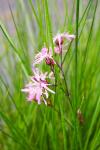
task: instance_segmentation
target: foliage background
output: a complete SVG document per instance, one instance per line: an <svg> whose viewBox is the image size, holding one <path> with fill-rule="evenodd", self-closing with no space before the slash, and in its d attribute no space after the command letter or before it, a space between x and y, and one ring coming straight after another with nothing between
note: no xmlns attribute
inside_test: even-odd
<svg viewBox="0 0 100 150"><path fill-rule="evenodd" d="M100 0L83 0L85 1L73 0L34 0L33 2L30 0L11 0L2 1L0 0L0 150L11 150L15 149L22 150L45 150L49 149L54 150L99 150L100 148L100 76L100 21L99 17L100 11ZM34 103L28 103L25 96L21 91L23 87L28 80L28 75L32 75L31 66L35 54L41 49L44 44L48 45L52 45L52 37L59 32L65 32L68 31L76 35L76 40L71 45L65 59L63 66L68 87L71 97L71 102L72 106L71 108L68 99L61 90L62 84L64 87L64 81L59 79L60 70L56 70L56 79L59 81L55 96L50 96L50 101L55 105L51 107L42 105L38 105ZM82 112L79 118L76 113L79 108ZM80 125L80 117L84 118L82 123ZM46 66L41 66L44 71ZM79 2L79 8L77 7ZM78 10L79 12L79 18L78 15Z"/></svg>

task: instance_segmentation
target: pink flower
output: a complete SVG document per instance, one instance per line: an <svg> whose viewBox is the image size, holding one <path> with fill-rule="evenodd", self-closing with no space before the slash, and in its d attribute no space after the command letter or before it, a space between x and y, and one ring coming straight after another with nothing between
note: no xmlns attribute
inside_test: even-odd
<svg viewBox="0 0 100 150"><path fill-rule="evenodd" d="M56 53L61 54L62 52L62 48L64 41L64 39L68 39L66 40L71 41L75 38L75 35L73 35L66 33L60 33L62 34L57 34L53 39L54 44L55 42L56 47L54 48L55 52Z"/></svg>
<svg viewBox="0 0 100 150"><path fill-rule="evenodd" d="M28 93L28 98L27 96L28 101L33 101L33 100L37 102L39 104L41 104L41 101L45 101L43 102L47 105L46 99L48 98L48 92L50 92L54 94L55 92L47 87L52 84L48 84L48 82L46 80L47 76L47 72L43 74L44 73L40 73L40 71L36 68L37 69L33 68L34 76L31 77L31 81L26 86L23 90L22 88L22 92Z"/></svg>
<svg viewBox="0 0 100 150"><path fill-rule="evenodd" d="M55 62L52 56L52 51L51 47L50 49L43 47L45 48L42 48L41 52L38 53L35 57L35 59L33 63L33 66L37 64L39 64L45 59L46 64L50 65L54 65L55 63Z"/></svg>
<svg viewBox="0 0 100 150"><path fill-rule="evenodd" d="M62 53L62 47L60 46L61 47L57 46L54 48L55 53L60 54Z"/></svg>

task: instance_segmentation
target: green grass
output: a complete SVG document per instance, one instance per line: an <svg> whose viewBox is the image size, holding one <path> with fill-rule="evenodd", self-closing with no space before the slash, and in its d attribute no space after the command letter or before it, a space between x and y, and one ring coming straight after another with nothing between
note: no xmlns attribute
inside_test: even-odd
<svg viewBox="0 0 100 150"><path fill-rule="evenodd" d="M89 0L85 2L77 0L68 1L64 0L60 1L39 0L31 1L33 0L23 1L19 0L15 2L16 8L13 10L10 3L8 4L12 22L12 27L14 27L14 31L13 35L9 30L6 22L0 17L0 45L1 43L0 52L0 150L14 150L12 149L21 150L100 150L100 78L100 23L99 14L100 4L99 0ZM68 32L76 35L76 39L68 45L68 52L64 53L64 57L62 61L62 69L59 65L55 67L55 79L54 84L58 86L54 87L55 95L50 94L49 100L52 105L46 107L44 104L38 105L34 102L28 103L25 94L20 91L28 81L32 72L31 68L35 54L39 52L44 45L48 47L51 46L54 51L53 38L58 32ZM45 64L41 66L42 71L49 70ZM56 61L59 61L59 56L55 56ZM76 114L79 109L82 114Z"/></svg>

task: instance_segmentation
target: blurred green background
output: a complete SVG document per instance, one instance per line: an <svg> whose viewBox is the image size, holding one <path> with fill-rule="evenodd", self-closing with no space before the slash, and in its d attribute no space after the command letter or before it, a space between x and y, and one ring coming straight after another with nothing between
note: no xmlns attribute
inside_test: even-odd
<svg viewBox="0 0 100 150"><path fill-rule="evenodd" d="M78 9L77 5L79 0L8 0L0 0L0 150L76 150L100 150L100 16L100 0L80 0L79 8L79 19L77 15ZM35 53L40 51L44 44L52 46L52 39L58 32L69 32L78 36L78 40L73 41L65 58L63 66L64 71L69 90L72 107L71 109L68 99L62 91L62 87L64 87L64 80L60 78L60 71L56 68L56 77L58 85L57 87L55 96L50 95L49 100L55 106L47 107L43 104L39 105L33 102L31 103L27 103L26 96L20 91L29 80L28 76L33 74L31 68ZM41 66L43 71L46 70L46 65ZM77 78L77 89L74 87L76 79ZM75 91L77 91L77 100L75 97ZM77 24L78 26L78 35L76 30ZM77 114L78 110L80 110L81 114ZM74 63L76 59L78 64ZM76 18L78 18L78 24L77 23ZM74 45L78 44L78 48ZM81 118L83 123L80 123ZM76 51L77 53L77 59L76 58ZM75 72L77 76L75 76Z"/></svg>

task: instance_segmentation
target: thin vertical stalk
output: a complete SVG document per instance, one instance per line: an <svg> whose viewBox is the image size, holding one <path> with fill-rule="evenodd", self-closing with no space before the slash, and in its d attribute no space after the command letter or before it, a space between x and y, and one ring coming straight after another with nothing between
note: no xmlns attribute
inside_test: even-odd
<svg viewBox="0 0 100 150"><path fill-rule="evenodd" d="M77 60L78 56L78 38L79 34L78 30L79 18L79 0L77 0L76 9L76 34L75 47L75 102L77 105L76 101L77 103L77 78L78 66L77 68L78 64L78 58ZM76 104L75 106L77 106Z"/></svg>
<svg viewBox="0 0 100 150"><path fill-rule="evenodd" d="M78 86L77 82L78 78L78 40L79 32L78 31L79 27L78 29L79 25L78 27L79 23L79 0L77 0L76 3L76 32L75 47L75 89L74 93L75 91L74 95L75 93L74 97L75 95L74 100L74 140L73 138L74 142L74 146L73 144L75 150L79 149L78 148L78 145L77 140L78 142L77 137L77 132L78 134L77 129L77 108L78 94Z"/></svg>

